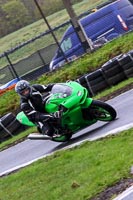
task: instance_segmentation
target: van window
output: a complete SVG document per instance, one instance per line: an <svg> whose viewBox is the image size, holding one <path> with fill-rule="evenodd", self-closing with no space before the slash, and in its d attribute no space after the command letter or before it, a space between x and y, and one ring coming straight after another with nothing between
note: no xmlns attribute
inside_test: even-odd
<svg viewBox="0 0 133 200"><path fill-rule="evenodd" d="M132 7L130 3L126 1L123 2L122 0L118 5L118 8L117 8L120 12L123 17L125 17L125 19L130 17L133 16L133 11Z"/></svg>
<svg viewBox="0 0 133 200"><path fill-rule="evenodd" d="M117 3L118 6L117 9L119 10L128 6L130 7L131 6L130 2L126 1L118 1L118 5Z"/></svg>
<svg viewBox="0 0 133 200"><path fill-rule="evenodd" d="M61 47L64 53L70 49L71 49L72 45L72 42L70 37L67 38L62 42Z"/></svg>

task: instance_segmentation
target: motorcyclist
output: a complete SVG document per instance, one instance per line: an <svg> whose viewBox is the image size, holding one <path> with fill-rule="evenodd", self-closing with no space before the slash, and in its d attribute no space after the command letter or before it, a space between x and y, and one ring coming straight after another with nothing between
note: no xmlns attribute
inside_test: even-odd
<svg viewBox="0 0 133 200"><path fill-rule="evenodd" d="M45 134L51 136L53 135L54 130L53 126L50 125L50 120L55 120L55 118L59 118L59 112L57 112L53 114L49 114L45 112L44 107L46 100L54 84L45 85L35 84L31 86L29 82L25 80L21 80L16 84L15 89L15 90L20 96L20 104L21 110L25 113L29 120L36 124L37 125L39 130L41 130L42 134ZM44 97L45 95L45 99Z"/></svg>

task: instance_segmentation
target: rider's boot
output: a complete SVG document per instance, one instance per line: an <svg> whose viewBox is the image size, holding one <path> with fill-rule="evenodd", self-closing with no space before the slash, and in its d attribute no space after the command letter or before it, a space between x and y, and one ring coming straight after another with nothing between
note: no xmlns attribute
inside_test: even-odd
<svg viewBox="0 0 133 200"><path fill-rule="evenodd" d="M51 125L53 124L51 124L47 121L49 120L45 121L42 123L43 122L38 122L37 125L38 129L41 134L50 136L50 137L59 135L59 132L57 128L53 128L55 127Z"/></svg>
<svg viewBox="0 0 133 200"><path fill-rule="evenodd" d="M42 130L42 134L49 135L47 136L52 136L54 133L54 131L53 127L52 127L47 123L43 123Z"/></svg>

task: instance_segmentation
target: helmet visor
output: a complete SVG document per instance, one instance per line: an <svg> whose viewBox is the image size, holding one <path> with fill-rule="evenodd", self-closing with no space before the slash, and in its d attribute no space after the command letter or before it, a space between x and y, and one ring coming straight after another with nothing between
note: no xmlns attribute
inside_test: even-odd
<svg viewBox="0 0 133 200"><path fill-rule="evenodd" d="M26 97L28 97L30 94L30 88L25 88L27 89L22 90L20 94Z"/></svg>

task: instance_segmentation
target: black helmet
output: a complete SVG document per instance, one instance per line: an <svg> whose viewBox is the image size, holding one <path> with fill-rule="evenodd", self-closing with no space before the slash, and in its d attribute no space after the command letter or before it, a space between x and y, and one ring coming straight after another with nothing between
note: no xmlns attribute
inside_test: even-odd
<svg viewBox="0 0 133 200"><path fill-rule="evenodd" d="M31 87L28 81L24 80L20 80L19 83L18 81L15 87L15 91L21 96L28 97L30 95L31 91Z"/></svg>

